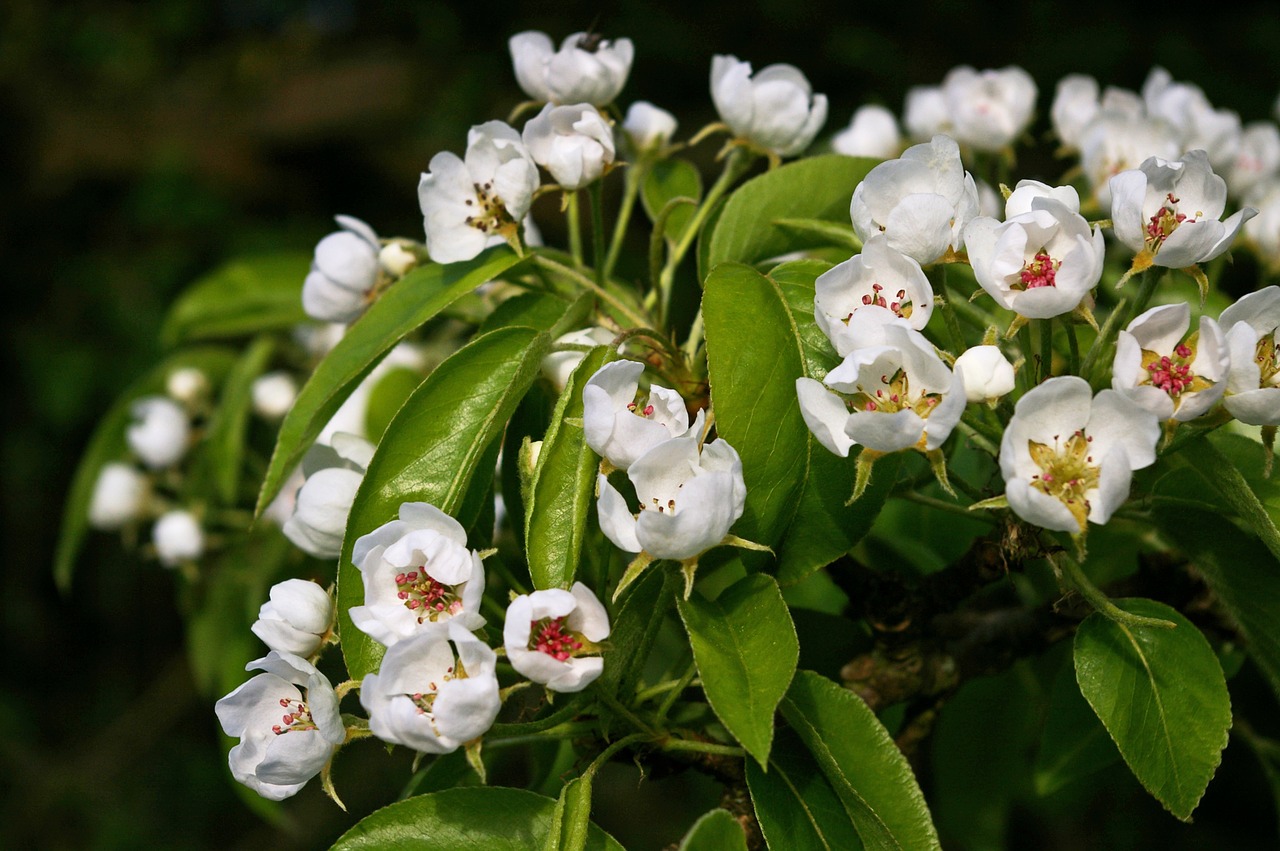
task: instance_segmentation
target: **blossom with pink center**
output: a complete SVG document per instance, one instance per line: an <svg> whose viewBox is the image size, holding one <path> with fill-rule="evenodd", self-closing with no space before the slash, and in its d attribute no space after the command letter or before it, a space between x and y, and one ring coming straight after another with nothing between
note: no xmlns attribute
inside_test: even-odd
<svg viewBox="0 0 1280 851"><path fill-rule="evenodd" d="M1275 177L1280 171L1280 127L1270 122L1254 122L1245 127L1241 137L1241 144L1235 157L1225 170L1223 176L1232 195L1238 198L1247 196L1253 188Z"/></svg>
<svg viewBox="0 0 1280 851"><path fill-rule="evenodd" d="M1142 407L1156 415L1159 420L1189 421L1209 411L1224 395L1230 361L1225 340L1217 322L1208 317L1201 317L1197 331L1186 337L1190 319L1190 307L1185 303L1156 306L1133 320L1118 336L1111 386Z"/></svg>
<svg viewBox="0 0 1280 851"><path fill-rule="evenodd" d="M850 320L860 310L872 307L883 309L885 316L905 319L913 329L923 330L933 312L933 295L929 281L915 260L892 249L883 234L877 234L866 243L862 252L822 273L815 282L815 319L818 326L831 341L841 358L862 344L851 331Z"/></svg>
<svg viewBox="0 0 1280 851"><path fill-rule="evenodd" d="M607 612L594 594L582 582L576 582L570 590L547 589L516 597L508 607L503 636L507 658L518 673L557 692L578 692L598 678L604 667L598 644L608 637L610 630Z"/></svg>

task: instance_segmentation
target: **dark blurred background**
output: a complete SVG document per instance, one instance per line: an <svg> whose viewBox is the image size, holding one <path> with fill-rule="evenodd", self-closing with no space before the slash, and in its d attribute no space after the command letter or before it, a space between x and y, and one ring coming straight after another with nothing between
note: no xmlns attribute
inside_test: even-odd
<svg viewBox="0 0 1280 851"><path fill-rule="evenodd" d="M274 824L248 810L232 787L218 748L211 701L193 692L183 651L173 575L133 561L110 535L91 537L70 595L55 592L49 569L63 501L79 454L109 402L159 355L157 332L166 307L183 286L227 258L258 249L310 250L340 212L365 217L382 235L422 236L414 186L433 152L462 149L467 126L507 114L522 97L511 72L505 39L523 29L542 29L556 39L589 27L636 42L636 61L621 103L647 98L677 114L685 137L714 117L706 83L713 53L733 53L757 66L782 61L799 65L832 103L826 138L844 125L857 105L875 100L899 112L908 86L938 83L953 64L1026 67L1042 89L1036 135L1044 134L1054 84L1066 72L1087 72L1107 83L1137 88L1153 63L1203 87L1214 105L1235 108L1246 121L1268 118L1280 87L1280 18L1273 2L1216 4L1187 15L1166 4L1132 7L1026 0L1015 3L714 2L649 4L561 2L542 10L529 4L254 0L113 2L6 0L0 10L0 258L4 274L3 368L9 390L0 448L3 500L3 672L0 676L0 848L325 848L352 820L327 803L313 782ZM1111 802L1084 795L1074 816L1052 825L1017 813L1007 840L1015 848L1274 847L1233 824L1275 825L1274 802L1248 752L1232 747L1193 828L1177 824L1124 775L1098 784ZM645 814L655 847L677 838L682 827ZM349 790L355 816L385 802Z"/></svg>

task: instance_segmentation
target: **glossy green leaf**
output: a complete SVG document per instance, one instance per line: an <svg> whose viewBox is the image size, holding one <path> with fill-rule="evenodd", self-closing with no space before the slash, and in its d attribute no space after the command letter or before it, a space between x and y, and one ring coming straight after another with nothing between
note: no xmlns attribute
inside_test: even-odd
<svg viewBox="0 0 1280 851"><path fill-rule="evenodd" d="M830 341L815 321L815 302L816 278L833 267L829 262L813 259L787 261L769 272L769 277L776 282L783 295L791 314L801 346L805 365L804 375L820 380L841 361Z"/></svg>
<svg viewBox="0 0 1280 851"><path fill-rule="evenodd" d="M1133 773L1145 788L1178 818L1188 821L1218 767L1231 723L1231 703L1219 661L1204 636L1176 610L1155 601L1137 598L1115 601L1122 609L1138 615L1169 620L1178 624L1174 630L1123 625L1094 612L1079 626L1074 643L1075 670L1080 690L1110 734Z"/></svg>
<svg viewBox="0 0 1280 851"><path fill-rule="evenodd" d="M679 851L746 851L747 847L745 833L741 824L729 811L722 809L715 809L701 816L690 829L679 845Z"/></svg>
<svg viewBox="0 0 1280 851"><path fill-rule="evenodd" d="M297 253L282 253L243 258L230 262L197 281L180 296L168 313L161 334L163 342L168 346L191 341L251 335L265 331L286 329L309 320L302 307L301 295L303 283L310 267L311 256Z"/></svg>
<svg viewBox="0 0 1280 851"><path fill-rule="evenodd" d="M1054 681L1034 768L1034 781L1036 793L1042 796L1050 795L1075 781L1089 776L1117 762L1121 757L1115 745L1080 691L1072 665L1064 665Z"/></svg>
<svg viewBox="0 0 1280 851"><path fill-rule="evenodd" d="M862 844L852 821L820 769L797 736L791 730L781 729L771 754L767 773L752 761L745 762L746 775L753 804L762 832L770 849L777 851L858 851Z"/></svg>
<svg viewBox="0 0 1280 851"><path fill-rule="evenodd" d="M1275 518L1259 498L1241 470L1208 439L1194 440L1184 447L1179 455L1197 470L1226 506L1230 508L1259 538L1276 559L1280 561L1280 531Z"/></svg>
<svg viewBox="0 0 1280 851"><path fill-rule="evenodd" d="M364 429L368 439L376 444L396 413L412 393L422 382L424 375L421 370L408 367L394 367L378 377L369 394L364 421Z"/></svg>
<svg viewBox="0 0 1280 851"><path fill-rule="evenodd" d="M551 828L556 807L556 800L523 790L503 787L471 787L452 789L407 799L378 810L355 825L332 845L333 851L519 851L538 848ZM624 851L620 844L598 827L590 825L585 846L589 851Z"/></svg>
<svg viewBox="0 0 1280 851"><path fill-rule="evenodd" d="M64 591L68 590L75 568L75 561L88 529L88 509L100 470L108 462L128 459L129 453L125 440L125 432L132 419L130 408L135 400L147 395L163 393L169 372L188 366L198 368L208 376L212 385L217 386L236 361L236 352L230 348L202 346L175 353L129 387L114 403L100 421L77 467L66 502L53 565L55 583Z"/></svg>
<svg viewBox="0 0 1280 851"><path fill-rule="evenodd" d="M751 264L789 252L829 244L826 235L779 226L778 219L810 219L848 223L851 198L855 187L878 160L828 155L801 159L765 173L744 184L730 196L711 236L707 257L708 269L714 269L720 262L733 261Z"/></svg>
<svg viewBox="0 0 1280 851"><path fill-rule="evenodd" d="M405 403L387 429L370 463L351 510L338 571L338 605L343 651L351 677L358 679L377 669L385 649L354 627L347 613L350 607L363 604L363 576L350 559L356 539L397 517L402 502L427 501L469 526L491 484L499 437L519 401L534 380L550 341L547 334L526 328L508 328L478 337L439 366Z"/></svg>
<svg viewBox="0 0 1280 851"><path fill-rule="evenodd" d="M503 327L524 326L549 332L564 315L571 304L562 298L543 292L527 292L519 294L500 303L484 321L476 333L483 333Z"/></svg>
<svg viewBox="0 0 1280 851"><path fill-rule="evenodd" d="M862 249L862 242L853 230L851 221L837 222L819 219L791 218L775 219L775 224L785 229L809 234L833 246L843 248L856 253Z"/></svg>
<svg viewBox="0 0 1280 851"><path fill-rule="evenodd" d="M800 412L794 381L804 373L803 357L797 329L783 294L774 281L747 266L729 262L716 267L706 279L703 300L709 379L718 435L735 448L742 459L747 490L745 515L735 524L735 534L766 546L775 545L793 516L807 470L809 432Z"/></svg>
<svg viewBox="0 0 1280 851"><path fill-rule="evenodd" d="M611 647L604 654L604 667L596 687L610 694L629 694L639 677L663 621L674 599L677 587L683 581L676 570L669 569L663 563L654 563L627 590L612 622L609 643Z"/></svg>
<svg viewBox="0 0 1280 851"><path fill-rule="evenodd" d="M811 672L799 671L781 705L783 715L805 744L851 818L867 851L886 849L913 851L941 848L930 814L911 767L875 714L860 698L832 681Z"/></svg>
<svg viewBox="0 0 1280 851"><path fill-rule="evenodd" d="M258 515L270 503L321 430L359 383L399 341L457 299L521 261L508 247L496 247L465 263L419 266L389 288L348 330L340 342L324 357L300 392L282 425L257 504Z"/></svg>
<svg viewBox="0 0 1280 851"><path fill-rule="evenodd" d="M580 558L589 511L594 502L596 472L600 458L585 443L581 419L583 415L582 387L601 366L613 359L613 350L602 346L592 350L572 373L554 411L531 478L525 510L525 534L526 554L531 577L536 589L569 588L573 583Z"/></svg>
<svg viewBox="0 0 1280 851"><path fill-rule="evenodd" d="M756 573L736 582L712 602L695 595L677 604L689 636L693 654L708 701L727 729L764 766L773 740L775 710L794 676L800 648L790 614L774 578Z"/></svg>
<svg viewBox="0 0 1280 851"><path fill-rule="evenodd" d="M237 501L242 471L247 428L252 409L252 384L265 371L273 354L275 343L271 337L260 337L249 345L229 373L219 395L217 407L208 425L205 449L200 458L200 472L212 486L212 491L223 504L234 505Z"/></svg>
<svg viewBox="0 0 1280 851"><path fill-rule="evenodd" d="M687 197L699 202L702 196L702 179L699 171L691 162L679 159L665 159L653 163L645 176L641 189L641 201L651 222L655 222L662 209L674 198ZM665 235L668 239L676 239L687 226L696 208L692 205L684 205L672 211L667 220Z"/></svg>

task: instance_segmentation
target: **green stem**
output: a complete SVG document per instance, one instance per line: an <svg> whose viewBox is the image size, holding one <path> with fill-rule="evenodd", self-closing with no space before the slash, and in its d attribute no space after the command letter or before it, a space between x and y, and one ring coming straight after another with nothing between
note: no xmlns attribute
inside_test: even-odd
<svg viewBox="0 0 1280 851"><path fill-rule="evenodd" d="M704 334L704 318L700 308L695 316L690 330L690 334L682 348L690 365L694 362Z"/></svg>
<svg viewBox="0 0 1280 851"><path fill-rule="evenodd" d="M667 738L657 742L658 748L663 751L674 752L695 752L734 757L745 757L746 753L743 748L687 739Z"/></svg>
<svg viewBox="0 0 1280 851"><path fill-rule="evenodd" d="M972 511L966 506L928 496L914 491L908 491L899 495L902 499L924 506L948 513L963 517L967 519L990 525L996 525L996 520L992 517L978 511Z"/></svg>
<svg viewBox="0 0 1280 851"><path fill-rule="evenodd" d="M598 730L598 723L592 722L572 722L558 725L537 733L516 735L504 737L492 738L486 736L484 743L486 749L519 745L541 742L551 739L572 739Z"/></svg>
<svg viewBox="0 0 1280 851"><path fill-rule="evenodd" d="M1066 577L1071 584L1090 604L1094 609L1118 624L1132 627L1170 629L1176 628L1176 624L1167 620L1136 615L1119 608L1100 590L1094 585L1074 559L1059 553L1056 558L1052 555L1048 557L1055 570Z"/></svg>
<svg viewBox="0 0 1280 851"><path fill-rule="evenodd" d="M1040 356L1041 360L1039 372L1043 379L1053 375L1052 365L1053 349L1053 321L1051 317L1039 321L1040 349Z"/></svg>
<svg viewBox="0 0 1280 851"><path fill-rule="evenodd" d="M1038 384L1038 376L1035 367L1035 361L1030 324L1029 321L1020 328L1017 335L1024 362L1023 381L1024 389L1029 390Z"/></svg>
<svg viewBox="0 0 1280 851"><path fill-rule="evenodd" d="M964 339L956 313L952 306L953 294L947 285L947 265L943 264L941 268L939 289L943 296L939 305L943 315L944 323L948 338L948 342L957 357L965 351Z"/></svg>
<svg viewBox="0 0 1280 851"><path fill-rule="evenodd" d="M603 210L603 179L599 179L592 184L589 191L590 195L592 225L593 263L596 283L603 287L606 279L605 270L605 244Z"/></svg>
<svg viewBox="0 0 1280 851"><path fill-rule="evenodd" d="M642 733L635 733L624 737L610 744L595 758L583 773L584 776L593 776L600 767L605 764L619 751L637 742L649 738L648 734Z"/></svg>
<svg viewBox="0 0 1280 851"><path fill-rule="evenodd" d="M574 700L543 718L521 723L494 724L488 734L502 736L519 735L535 733L556 727L570 719L581 710L581 701Z"/></svg>
<svg viewBox="0 0 1280 851"><path fill-rule="evenodd" d="M671 691L674 689L681 690L699 682L696 677L687 683L682 679L669 680L637 691L636 698L636 703L644 703L658 696Z"/></svg>
<svg viewBox="0 0 1280 851"><path fill-rule="evenodd" d="M1079 345L1075 325L1069 320L1064 320L1064 325L1066 332L1069 349L1068 372L1073 375L1080 375L1080 356Z"/></svg>
<svg viewBox="0 0 1280 851"><path fill-rule="evenodd" d="M691 660L685 673L677 683L675 688L669 692L657 709L655 717L655 723L662 724L674 703L693 680L697 673L696 663Z"/></svg>
<svg viewBox="0 0 1280 851"><path fill-rule="evenodd" d="M584 267L582 240L578 194L576 190L565 193L565 207L567 218L570 252L574 260L575 268L581 271Z"/></svg>
<svg viewBox="0 0 1280 851"><path fill-rule="evenodd" d="M635 728L651 736L657 735L653 727L645 722L606 691L598 688L595 693L602 703L628 721Z"/></svg>
<svg viewBox="0 0 1280 851"><path fill-rule="evenodd" d="M1093 383L1102 376L1095 376L1094 372L1100 368L1110 369L1109 361L1120 329L1127 327L1134 317L1146 309L1160 278L1152 268L1140 273L1139 292L1134 300L1122 299L1117 303L1097 339L1091 347L1082 366L1082 374Z"/></svg>
<svg viewBox="0 0 1280 851"><path fill-rule="evenodd" d="M648 169L646 163L628 167L625 175L624 192L608 251L603 268L603 276L606 280L611 276L617 262L642 181Z"/></svg>
<svg viewBox="0 0 1280 851"><path fill-rule="evenodd" d="M957 423L957 428L978 447L994 457L998 457L999 453L997 445L1002 439L1002 434L997 431L991 431L990 427L978 417L972 417L967 421L963 419Z"/></svg>
<svg viewBox="0 0 1280 851"><path fill-rule="evenodd" d="M649 326L648 320L634 309L598 284L580 272L556 261L545 255L537 254L534 258L534 264L567 277L584 288L589 290L624 316L636 324L642 326Z"/></svg>

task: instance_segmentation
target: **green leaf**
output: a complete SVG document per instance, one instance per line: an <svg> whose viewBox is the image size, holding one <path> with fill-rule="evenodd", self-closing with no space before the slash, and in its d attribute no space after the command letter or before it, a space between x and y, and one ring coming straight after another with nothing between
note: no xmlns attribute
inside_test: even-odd
<svg viewBox="0 0 1280 851"><path fill-rule="evenodd" d="M637 681L657 634L674 599L676 590L683 581L676 570L664 569L664 564L653 564L627 591L612 623L609 641L611 648L605 652L603 670L596 687L611 695L629 694Z"/></svg>
<svg viewBox="0 0 1280 851"><path fill-rule="evenodd" d="M775 710L795 674L800 649L790 614L774 578L756 573L736 582L712 602L695 595L677 604L689 636L693 654L708 701L725 726L762 765L766 764L773 738Z"/></svg>
<svg viewBox="0 0 1280 851"><path fill-rule="evenodd" d="M806 478L809 431L800 412L794 381L803 374L803 358L797 329L782 292L773 280L746 266L730 262L714 268L706 280L703 298L709 379L718 435L729 442L741 455L747 492L745 514L735 525L735 534L770 547L777 542L796 510L797 498Z"/></svg>
<svg viewBox="0 0 1280 851"><path fill-rule="evenodd" d="M1077 780L1087 777L1119 760L1120 754L1096 715L1082 695L1076 681L1073 665L1064 665L1055 678L1034 769L1035 792L1042 796L1050 795Z"/></svg>
<svg viewBox="0 0 1280 851"><path fill-rule="evenodd" d="M543 851L581 851L585 848L588 837L593 774L589 772L571 780L564 786L556 803L551 826L542 845Z"/></svg>
<svg viewBox="0 0 1280 851"><path fill-rule="evenodd" d="M188 366L201 369L208 377L212 386L217 386L236 360L236 351L223 347L203 346L175 353L131 385L114 403L99 423L77 467L63 512L63 518L53 564L54 580L63 592L69 589L75 566L75 561L88 529L88 510L100 470L108 462L125 459L129 456L124 433L132 419L130 408L134 401L144 396L164 393L166 378L170 372Z"/></svg>
<svg viewBox="0 0 1280 851"><path fill-rule="evenodd" d="M802 159L767 172L746 183L731 195L711 235L706 263L709 270L725 260L752 264L793 251L829 244L827 236L781 227L776 221L783 219L811 219L847 223L853 190L871 168L878 164L877 160L830 155Z"/></svg>
<svg viewBox="0 0 1280 851"><path fill-rule="evenodd" d="M564 315L571 304L562 298L547 293L537 292L527 292L519 294L500 303L481 325L477 333L483 333L503 327L522 326L549 332Z"/></svg>
<svg viewBox="0 0 1280 851"><path fill-rule="evenodd" d="M658 216L667 203L677 197L687 197L699 202L702 196L702 182L700 172L691 162L679 159L668 159L654 162L646 175L641 188L641 201L651 222L656 222ZM684 205L672 211L667 220L665 235L667 239L677 239L687 226L697 207L691 205Z"/></svg>
<svg viewBox="0 0 1280 851"><path fill-rule="evenodd" d="M573 584L579 562L590 508L593 503L599 458L584 442L582 387L597 370L614 357L613 349L601 346L590 351L571 375L553 413L533 474L526 504L525 544L530 573L535 589L568 588Z"/></svg>
<svg viewBox="0 0 1280 851"><path fill-rule="evenodd" d="M729 811L722 809L715 809L701 816L690 829L679 845L679 851L746 851L747 847L745 833L741 824Z"/></svg>
<svg viewBox="0 0 1280 851"><path fill-rule="evenodd" d="M479 502L491 483L497 442L516 405L533 382L550 341L546 334L526 328L507 328L478 337L441 364L410 397L391 422L368 467L350 512L338 573L338 605L343 652L350 675L357 680L377 669L385 649L354 627L347 613L350 607L364 604L363 576L350 559L355 540L398 516L402 502L429 502L467 526L478 514Z"/></svg>
<svg viewBox="0 0 1280 851"><path fill-rule="evenodd" d="M212 483L212 493L225 505L235 505L238 499L248 421L252 410L252 383L266 370L274 351L275 341L270 337L264 336L257 339L246 349L228 375L222 389L216 410L209 423L204 450L200 457L200 473Z"/></svg>
<svg viewBox="0 0 1280 851"><path fill-rule="evenodd" d="M250 335L273 330L286 329L309 320L302 307L301 290L311 262L311 256L297 253L282 253L243 258L232 261L199 280L183 293L168 312L160 337L167 347L185 342Z"/></svg>
<svg viewBox="0 0 1280 851"><path fill-rule="evenodd" d="M784 296L801 344L805 365L804 376L820 380L841 361L830 341L815 321L815 299L816 279L822 274L832 268L832 264L821 260L807 259L786 262L770 270L769 277L777 283Z"/></svg>
<svg viewBox="0 0 1280 851"><path fill-rule="evenodd" d="M1275 558L1280 560L1280 532L1274 519L1252 488L1239 468L1207 438L1190 442L1178 454L1194 467L1221 498L1259 538L1267 547Z"/></svg>
<svg viewBox="0 0 1280 851"><path fill-rule="evenodd" d="M332 845L332 851L487 851L529 851L540 846L541 841L551 829L556 808L555 800L523 790L503 787L470 787L452 789L407 799L378 810L355 825ZM590 824L585 847L591 851L623 851L623 846L598 827Z"/></svg>
<svg viewBox="0 0 1280 851"><path fill-rule="evenodd" d="M395 415L406 400L421 383L424 377L423 371L408 367L394 367L379 377L369 393L364 422L365 433L370 441L376 444Z"/></svg>
<svg viewBox="0 0 1280 851"><path fill-rule="evenodd" d="M751 761L745 763L747 781L758 820L768 846L776 851L855 851L862 848L861 840L841 802L802 743L791 730L778 730L776 745L771 752L768 773Z"/></svg>
<svg viewBox="0 0 1280 851"><path fill-rule="evenodd" d="M787 230L808 234L831 245L848 249L858 253L862 247L862 242L853 230L851 222L840 223L818 219L796 218L781 218L774 220L774 224Z"/></svg>
<svg viewBox="0 0 1280 851"><path fill-rule="evenodd" d="M282 425L255 510L259 515L272 500L321 430L359 383L399 341L457 299L514 266L521 260L507 247L495 247L468 262L443 265L431 264L415 269L390 287L348 330L340 342L324 357L300 392Z"/></svg>
<svg viewBox="0 0 1280 851"><path fill-rule="evenodd" d="M1114 601L1120 608L1135 614L1174 621L1178 626L1173 630L1125 626L1094 612L1079 626L1074 643L1075 670L1080 689L1109 733L1134 774L1144 787L1178 818L1188 821L1218 767L1231 723L1230 699L1219 661L1204 636L1176 610L1155 601L1136 598Z"/></svg>
<svg viewBox="0 0 1280 851"><path fill-rule="evenodd" d="M860 698L833 682L812 672L799 671L781 705L783 715L805 744L839 798L867 850L894 849L913 851L941 848L930 814L911 767L877 717Z"/></svg>

